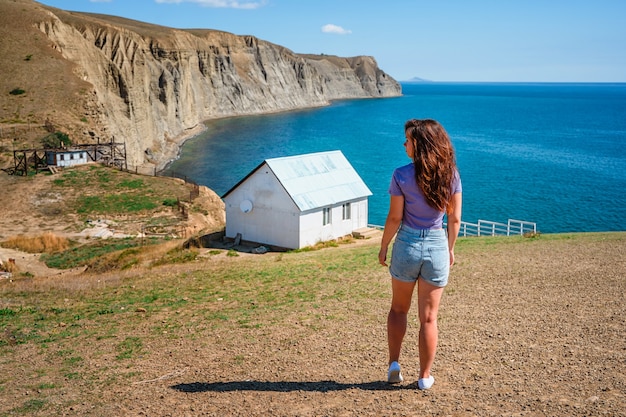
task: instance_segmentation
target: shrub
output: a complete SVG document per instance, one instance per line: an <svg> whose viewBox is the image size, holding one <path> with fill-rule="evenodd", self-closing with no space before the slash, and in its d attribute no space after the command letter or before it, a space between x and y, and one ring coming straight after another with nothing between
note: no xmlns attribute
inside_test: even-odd
<svg viewBox="0 0 626 417"><path fill-rule="evenodd" d="M48 135L41 139L41 142L44 148L52 149L56 149L65 146L71 146L72 142L68 135L62 132L55 132Z"/></svg>
<svg viewBox="0 0 626 417"><path fill-rule="evenodd" d="M25 93L26 91L20 88L16 88L10 91L11 96L12 95L21 95Z"/></svg>
<svg viewBox="0 0 626 417"><path fill-rule="evenodd" d="M178 199L174 198L168 198L163 201L163 205L169 207L177 207L178 205Z"/></svg>

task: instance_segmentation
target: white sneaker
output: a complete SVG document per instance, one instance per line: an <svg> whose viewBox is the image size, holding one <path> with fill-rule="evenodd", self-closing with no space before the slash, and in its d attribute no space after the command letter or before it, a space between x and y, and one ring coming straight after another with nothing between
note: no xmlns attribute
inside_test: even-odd
<svg viewBox="0 0 626 417"><path fill-rule="evenodd" d="M425 390L429 389L433 386L434 382L434 378L432 375L427 378L422 378L418 380L418 388L421 390Z"/></svg>
<svg viewBox="0 0 626 417"><path fill-rule="evenodd" d="M401 369L399 364L396 360L389 365L388 374L388 383L393 384L399 383L403 381L403 378L401 374Z"/></svg>

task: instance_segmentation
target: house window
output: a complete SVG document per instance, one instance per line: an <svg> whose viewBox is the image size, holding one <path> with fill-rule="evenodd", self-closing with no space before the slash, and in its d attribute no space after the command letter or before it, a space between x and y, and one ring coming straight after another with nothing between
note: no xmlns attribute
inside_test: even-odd
<svg viewBox="0 0 626 417"><path fill-rule="evenodd" d="M351 219L351 203L346 203L342 205L343 219L343 220L347 220Z"/></svg>
<svg viewBox="0 0 626 417"><path fill-rule="evenodd" d="M332 220L331 217L331 209L329 208L323 208L323 225L325 225L330 224Z"/></svg>
<svg viewBox="0 0 626 417"><path fill-rule="evenodd" d="M64 161L64 159L65 155L63 154L58 155L60 156L60 160L63 161Z"/></svg>

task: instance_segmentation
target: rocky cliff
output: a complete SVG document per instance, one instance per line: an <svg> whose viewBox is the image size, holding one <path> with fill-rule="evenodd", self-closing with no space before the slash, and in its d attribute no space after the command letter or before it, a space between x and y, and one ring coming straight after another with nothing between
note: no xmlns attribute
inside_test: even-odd
<svg viewBox="0 0 626 417"><path fill-rule="evenodd" d="M86 114L93 123L90 129L83 129L84 141L98 139L105 141L125 142L129 165L141 165L149 162L162 166L176 151L181 138L199 128L205 120L221 117L266 113L326 105L333 99L387 97L401 95L400 85L380 69L373 57L338 58L333 56L301 55L280 46L249 36L240 36L212 30L180 30L109 16L70 12L39 5L42 12L34 24L46 37L52 47L73 65L73 73L92 87L80 96L85 102Z"/></svg>

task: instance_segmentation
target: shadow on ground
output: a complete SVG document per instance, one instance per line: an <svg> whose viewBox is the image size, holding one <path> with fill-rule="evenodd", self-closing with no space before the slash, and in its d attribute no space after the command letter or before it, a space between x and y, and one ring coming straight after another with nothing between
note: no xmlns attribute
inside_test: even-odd
<svg viewBox="0 0 626 417"><path fill-rule="evenodd" d="M269 252L284 252L289 249L263 244L256 243L242 240L239 233L235 239L225 238L224 231L221 231L201 236L193 237L184 243L183 247L188 248L192 247L199 248L210 248L228 250L234 250L238 252L261 254Z"/></svg>
<svg viewBox="0 0 626 417"><path fill-rule="evenodd" d="M268 392L266 391L283 392L301 391L310 392L321 392L340 391L354 389L376 391L404 389L410 389L415 390L418 384L400 385L391 385L383 381L378 381L359 383L341 383L333 381L299 382L288 382L284 381L280 382L260 381L233 381L231 382L215 382L211 383L205 382L184 383L171 386L172 389L187 393L218 392L251 391Z"/></svg>

